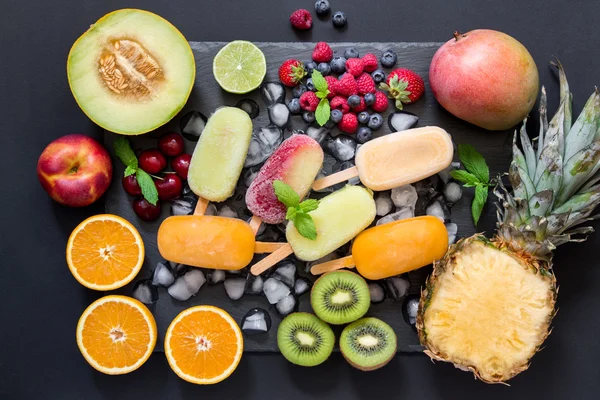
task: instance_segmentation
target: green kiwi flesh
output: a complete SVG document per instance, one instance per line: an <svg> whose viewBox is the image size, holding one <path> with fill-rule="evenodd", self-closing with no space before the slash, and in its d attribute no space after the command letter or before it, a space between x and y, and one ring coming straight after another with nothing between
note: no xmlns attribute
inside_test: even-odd
<svg viewBox="0 0 600 400"><path fill-rule="evenodd" d="M340 270L327 273L320 277L315 283L311 291L311 303L313 310L318 317L328 323L337 325L349 323L355 321L365 315L369 308L370 304L370 294L368 286L365 280L357 274L349 271Z"/></svg>
<svg viewBox="0 0 600 400"><path fill-rule="evenodd" d="M394 330L386 323L376 318L369 317L361 319L346 326L342 332L339 343L340 349L345 359L353 366L358 369L365 371L371 371L382 367L388 363L396 353L397 345L397 339Z"/></svg>
<svg viewBox="0 0 600 400"><path fill-rule="evenodd" d="M278 346L283 356L290 362L297 365L309 367L318 365L324 362L331 354L335 343L335 336L331 328L325 323L313 314L303 313L292 313L281 321L277 334L277 340Z"/></svg>

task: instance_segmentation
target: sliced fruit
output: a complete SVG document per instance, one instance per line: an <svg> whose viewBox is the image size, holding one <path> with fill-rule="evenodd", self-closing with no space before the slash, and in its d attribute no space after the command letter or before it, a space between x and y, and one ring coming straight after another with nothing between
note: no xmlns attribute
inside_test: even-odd
<svg viewBox="0 0 600 400"><path fill-rule="evenodd" d="M238 40L230 42L226 45L218 52L213 61L213 73L216 80L224 90L231 93L242 94L247 93L257 88L262 82L266 74L266 60L264 54L257 46L252 43L247 41Z"/></svg>
<svg viewBox="0 0 600 400"><path fill-rule="evenodd" d="M313 314L305 313L293 313L288 316L280 323L277 334L277 340L278 346L283 356L292 363L297 365L310 367L318 365L322 363L329 357L332 352L335 341L335 337L331 328L325 323Z"/></svg>
<svg viewBox="0 0 600 400"><path fill-rule="evenodd" d="M212 384L220 382L230 376L239 364L243 351L243 340L241 331L233 318L224 310L211 306L196 306L183 311L174 319L167 330L165 338L165 353L170 366L179 377L189 382L197 384Z"/></svg>
<svg viewBox="0 0 600 400"><path fill-rule="evenodd" d="M86 361L94 368L103 373L111 375L126 374L139 368L150 356L155 346L157 338L157 329L155 321L149 310L139 301L128 297L116 295L108 295L94 302L85 310L78 322L76 334L77 344Z"/></svg>
<svg viewBox="0 0 600 400"><path fill-rule="evenodd" d="M363 318L345 327L340 337L340 349L345 359L353 366L364 371L371 371L382 367L388 363L396 353L397 345L397 339L394 330L386 323L376 318Z"/></svg>
<svg viewBox="0 0 600 400"><path fill-rule="evenodd" d="M334 271L325 274L316 281L311 292L311 305L316 315L324 321L333 324L343 324L355 321L360 318L367 312L370 305L370 294L368 286L364 279L357 274L349 271Z"/></svg>
<svg viewBox="0 0 600 400"><path fill-rule="evenodd" d="M195 80L195 63L192 51L187 41L175 27L158 15L145 11L133 9L123 9L107 14L90 27L73 45L68 56L67 71L70 88L78 104L87 116L104 129L121 134L136 135L150 131L166 123L178 113L187 101Z"/></svg>
<svg viewBox="0 0 600 400"><path fill-rule="evenodd" d="M68 240L66 251L66 260L72 274L81 284L91 289L105 291L116 289L121 287L133 280L140 270L144 261L145 251L144 244L138 231L130 222L118 216L110 214L101 214L90 217L79 224L73 231Z"/></svg>

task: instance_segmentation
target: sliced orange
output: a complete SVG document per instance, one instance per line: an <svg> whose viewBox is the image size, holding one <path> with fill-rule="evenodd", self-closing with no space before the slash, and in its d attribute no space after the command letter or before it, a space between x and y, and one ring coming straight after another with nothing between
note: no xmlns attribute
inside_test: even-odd
<svg viewBox="0 0 600 400"><path fill-rule="evenodd" d="M220 382L230 376L239 364L243 350L243 340L241 331L234 319L225 311L219 308L211 306L196 306L183 311L174 319L167 330L165 340L165 353L170 366L177 375L186 381L197 384L212 384Z"/></svg>
<svg viewBox="0 0 600 400"><path fill-rule="evenodd" d="M117 295L108 295L94 302L85 310L78 322L76 335L78 347L86 360L92 367L101 372L112 375L125 374L133 371L140 367L150 356L155 346L157 338L157 329L155 321L149 310L141 302L129 297Z"/></svg>
<svg viewBox="0 0 600 400"><path fill-rule="evenodd" d="M141 269L144 259L145 251L142 239L136 228L128 221L118 216L110 214L101 214L90 217L79 224L72 232L67 243L66 257L69 268L74 277L83 285L91 289L105 291L116 289L121 287L132 281Z"/></svg>

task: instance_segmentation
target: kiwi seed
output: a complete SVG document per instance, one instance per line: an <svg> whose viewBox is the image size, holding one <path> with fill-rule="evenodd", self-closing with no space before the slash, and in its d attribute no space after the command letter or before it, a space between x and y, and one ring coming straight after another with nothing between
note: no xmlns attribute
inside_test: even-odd
<svg viewBox="0 0 600 400"><path fill-rule="evenodd" d="M345 327L341 335L339 345L344 358L354 367L364 371L371 371L382 367L388 363L396 353L397 345L397 339L394 330L386 323L376 318L369 317L361 319Z"/></svg>
<svg viewBox="0 0 600 400"><path fill-rule="evenodd" d="M327 273L320 277L314 284L311 293L311 305L316 315L324 321L329 323L338 325L352 322L362 317L368 311L370 304L370 294L368 286L364 279L356 273L341 270Z"/></svg>
<svg viewBox="0 0 600 400"><path fill-rule="evenodd" d="M283 356L289 361L294 364L302 366L315 366L320 364L326 360L332 352L335 341L335 337L333 331L329 326L313 314L297 312L289 315L280 323L277 334L277 340L278 346Z"/></svg>

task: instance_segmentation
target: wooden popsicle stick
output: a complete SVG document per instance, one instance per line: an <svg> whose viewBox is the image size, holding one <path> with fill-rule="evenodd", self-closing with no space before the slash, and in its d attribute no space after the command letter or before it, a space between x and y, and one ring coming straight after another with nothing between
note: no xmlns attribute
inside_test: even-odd
<svg viewBox="0 0 600 400"><path fill-rule="evenodd" d="M262 220L259 218L253 215L249 223L251 227L255 234L257 233L262 223Z"/></svg>
<svg viewBox="0 0 600 400"><path fill-rule="evenodd" d="M293 249L289 243L285 243L284 246L280 247L268 256L263 259L252 266L250 270L253 275L258 275L270 268L283 259L289 255L293 253Z"/></svg>
<svg viewBox="0 0 600 400"><path fill-rule="evenodd" d="M259 254L272 253L284 246L288 244L284 242L262 242L258 241L256 242L255 243L255 248L254 253Z"/></svg>
<svg viewBox="0 0 600 400"><path fill-rule="evenodd" d="M322 274L326 272L337 270L344 268L354 268L355 266L354 261L352 255L318 264L312 266L310 272L314 275L318 275Z"/></svg>
<svg viewBox="0 0 600 400"><path fill-rule="evenodd" d="M201 216L205 214L207 208L209 203L210 202L202 197L199 197L193 215L197 215Z"/></svg>
<svg viewBox="0 0 600 400"><path fill-rule="evenodd" d="M312 189L317 191L336 184L350 179L359 176L358 168L356 166L343 170L339 172L335 173L314 181L312 187Z"/></svg>

